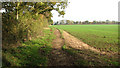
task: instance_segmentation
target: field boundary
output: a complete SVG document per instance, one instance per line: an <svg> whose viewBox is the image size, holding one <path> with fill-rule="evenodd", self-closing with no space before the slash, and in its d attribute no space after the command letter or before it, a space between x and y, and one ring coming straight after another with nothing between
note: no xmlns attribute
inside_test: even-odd
<svg viewBox="0 0 120 68"><path fill-rule="evenodd" d="M101 54L105 54L111 56L115 54L119 54L116 52L112 52L114 53L110 52L112 53L101 51L85 43L73 36L67 32L63 30L63 35L65 40L65 44L66 43L68 47L70 47L80 50L81 49L85 49L90 50L94 52L100 53Z"/></svg>

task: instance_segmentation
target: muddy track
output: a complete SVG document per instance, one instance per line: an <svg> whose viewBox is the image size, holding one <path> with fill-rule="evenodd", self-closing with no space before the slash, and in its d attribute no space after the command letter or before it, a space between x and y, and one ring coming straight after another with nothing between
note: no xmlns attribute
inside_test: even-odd
<svg viewBox="0 0 120 68"><path fill-rule="evenodd" d="M48 66L69 66L73 65L74 58L69 54L66 52L62 50L62 47L65 43L64 39L61 38L60 35L61 37L60 31L56 29L54 32L55 36L56 34L56 39L54 39L52 43L54 45L52 47L53 49L49 56L49 61Z"/></svg>

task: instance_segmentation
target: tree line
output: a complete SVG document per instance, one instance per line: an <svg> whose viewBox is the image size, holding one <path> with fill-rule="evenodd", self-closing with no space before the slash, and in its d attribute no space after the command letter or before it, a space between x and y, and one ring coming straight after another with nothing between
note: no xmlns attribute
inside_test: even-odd
<svg viewBox="0 0 120 68"><path fill-rule="evenodd" d="M79 24L119 24L119 22L115 21L108 21L110 20L102 21L95 21L89 22L88 20L84 21L78 21L66 20L61 20L53 23L55 24L53 25L66 25Z"/></svg>
<svg viewBox="0 0 120 68"><path fill-rule="evenodd" d="M59 14L59 16L63 16L65 14L64 9L66 8L67 4L67 2L3 2L2 5L2 9L3 9L6 11L2 13L2 36L3 34L2 39L3 43L1 44L5 45L20 43L25 41L26 40L31 40L33 38L37 38L40 34L41 36L42 32L43 28L48 26L49 25L53 23L53 20L51 19L52 15L51 11L54 10L56 10Z"/></svg>

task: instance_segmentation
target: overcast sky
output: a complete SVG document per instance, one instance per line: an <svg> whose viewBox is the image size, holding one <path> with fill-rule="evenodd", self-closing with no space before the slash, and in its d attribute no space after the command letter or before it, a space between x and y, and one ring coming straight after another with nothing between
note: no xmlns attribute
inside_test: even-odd
<svg viewBox="0 0 120 68"><path fill-rule="evenodd" d="M56 11L52 11L53 15L53 21L56 21L64 19L72 20L77 21L87 21L85 20L91 21L95 20L99 21L112 20L110 21L114 20L117 21L118 19L118 3L120 0L69 0L70 4L68 6L65 10L66 14L65 13L64 18L60 17L58 17L58 13Z"/></svg>

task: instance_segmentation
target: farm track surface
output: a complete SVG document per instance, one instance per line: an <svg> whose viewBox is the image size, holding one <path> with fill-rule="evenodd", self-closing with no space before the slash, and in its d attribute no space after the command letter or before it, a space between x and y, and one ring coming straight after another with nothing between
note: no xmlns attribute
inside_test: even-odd
<svg viewBox="0 0 120 68"><path fill-rule="evenodd" d="M108 55L109 57L113 56L112 52L111 54L106 52L101 52L101 51L90 46L84 43L78 39L71 35L65 31L64 30L62 34L64 38L64 39L61 38L61 34L59 30L57 29L55 29L54 34L56 35L56 39L53 40L52 44L53 44L52 48L53 48L51 52L48 57L49 58L48 65L49 66L70 66L75 65L76 60L80 59L81 58L83 60L85 60L89 62L89 61L92 62L97 62L99 66L100 64L100 66L103 65L107 65L104 61L104 60L99 59L99 58L98 56L94 54L94 56L92 52L94 52L98 54L98 53L104 55ZM62 47L63 45L67 45L65 46L69 48L73 48L77 50L81 50L83 52L81 53L77 53L76 55L72 55L69 53L63 50L62 51ZM91 55L93 56L88 56Z"/></svg>
<svg viewBox="0 0 120 68"><path fill-rule="evenodd" d="M60 38L61 35L59 30L56 29L54 32L55 36L56 34L56 39L54 39L52 43L54 45L52 47L53 49L49 56L49 62L48 66L69 66L73 65L73 61L74 59L71 55L66 52L62 50L62 46L63 46L65 42L64 43L64 39Z"/></svg>

